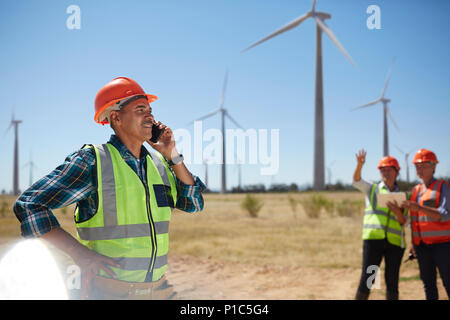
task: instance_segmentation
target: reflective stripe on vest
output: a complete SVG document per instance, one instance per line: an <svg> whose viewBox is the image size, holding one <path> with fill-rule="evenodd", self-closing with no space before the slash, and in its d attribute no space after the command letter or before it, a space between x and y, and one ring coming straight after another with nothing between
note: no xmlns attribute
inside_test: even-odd
<svg viewBox="0 0 450 320"><path fill-rule="evenodd" d="M97 213L89 220L77 224L78 238L80 242L96 252L112 258L119 264L120 268L111 268L115 273L118 280L133 282L158 281L164 274L167 267L167 255L169 242L168 233L171 213L176 202L177 192L174 178L163 157L159 154L154 153L146 157L147 167L146 186L137 175L122 158L118 150L110 144L98 146L90 146L95 149L97 162L98 206ZM101 270L100 275L106 277L110 277Z"/></svg>
<svg viewBox="0 0 450 320"><path fill-rule="evenodd" d="M418 212L410 211L413 242L415 245L419 245L421 241L427 244L441 243L450 241L450 215L441 215L441 219L439 220L431 218L421 211ZM439 207L442 185L446 182L442 180L435 180L429 185L420 198L419 202L417 201L421 188L421 184L414 186L412 194L411 201L417 202L422 206L424 205L435 208Z"/></svg>
<svg viewBox="0 0 450 320"><path fill-rule="evenodd" d="M382 239L386 238L392 244L402 247L404 247L404 231L402 226L398 222L397 218L388 208L378 207L376 194L377 188L380 194L389 193L389 191L378 188L378 184L373 184L370 193L368 205L365 210L362 236L364 240Z"/></svg>

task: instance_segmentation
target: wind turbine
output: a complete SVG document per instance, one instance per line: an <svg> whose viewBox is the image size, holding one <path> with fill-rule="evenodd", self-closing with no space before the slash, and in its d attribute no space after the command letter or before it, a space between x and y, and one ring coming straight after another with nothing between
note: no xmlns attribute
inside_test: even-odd
<svg viewBox="0 0 450 320"><path fill-rule="evenodd" d="M408 160L409 156L415 149L410 150L409 152L405 152L397 146L395 147L403 154L405 158L406 168L406 178L408 183L410 182L409 169L409 162Z"/></svg>
<svg viewBox="0 0 450 320"><path fill-rule="evenodd" d="M237 157L237 165L236 169L238 172L238 188L240 192L242 189L242 163L241 159Z"/></svg>
<svg viewBox="0 0 450 320"><path fill-rule="evenodd" d="M328 185L331 185L332 183L332 175L331 168L334 164L336 162L335 160L331 162L327 167L328 181Z"/></svg>
<svg viewBox="0 0 450 320"><path fill-rule="evenodd" d="M33 168L37 168L37 167L33 161L32 162L32 157L30 152L30 161L23 165L23 167L27 167L28 166L30 167L29 178L29 185L31 186L33 183Z"/></svg>
<svg viewBox="0 0 450 320"><path fill-rule="evenodd" d="M7 132L14 126L15 139L14 142L14 155L13 162L14 160L13 167L13 195L19 195L19 168L18 164L19 162L18 157L19 159L18 144L18 125L23 122L20 120L15 120L14 118L14 114L13 112L10 124L7 130L5 131Z"/></svg>
<svg viewBox="0 0 450 320"><path fill-rule="evenodd" d="M226 185L226 164L225 160L226 156L225 144L226 146L225 137L226 137L225 132L225 117L232 121L238 128L243 129L238 123L237 121L232 118L228 112L224 107L224 103L227 84L228 78L228 70L225 75L224 82L221 99L220 101L219 108L195 120L190 123L191 124L196 121L204 120L218 113L222 114L221 115L221 130L223 139L222 140L223 144L222 145L222 153L221 176L221 193L226 193L227 190Z"/></svg>
<svg viewBox="0 0 450 320"><path fill-rule="evenodd" d="M389 116L397 130L399 130L398 126L392 115L388 106L391 100L385 97L386 90L391 76L392 68L395 58L394 59L389 70L381 96L381 97L376 100L363 105L352 109L352 111L358 109L369 107L374 105L380 102L383 104L383 156L388 156L389 154L388 128L387 116Z"/></svg>
<svg viewBox="0 0 450 320"><path fill-rule="evenodd" d="M278 35L296 27L309 18L313 18L316 23L316 67L315 90L315 118L314 141L314 175L313 188L316 190L323 190L325 186L324 134L324 113L322 65L322 31L326 34L350 62L351 64L355 66L354 62L339 42L333 33L324 22L325 19L331 19L330 13L319 12L315 10L316 0L314 0L311 10L305 14L290 22L281 28L260 40L254 43L242 51L243 52L248 50Z"/></svg>
<svg viewBox="0 0 450 320"><path fill-rule="evenodd" d="M205 168L205 184L208 189L209 184L208 181L208 159L206 158L204 158L203 161Z"/></svg>

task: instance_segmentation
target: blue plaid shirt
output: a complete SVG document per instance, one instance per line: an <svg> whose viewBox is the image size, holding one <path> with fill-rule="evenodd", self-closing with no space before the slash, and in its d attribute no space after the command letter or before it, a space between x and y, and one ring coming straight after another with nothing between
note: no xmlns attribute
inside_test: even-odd
<svg viewBox="0 0 450 320"><path fill-rule="evenodd" d="M68 156L63 164L59 166L49 174L35 183L28 189L22 193L15 203L13 209L21 224L21 233L23 237L37 237L48 232L53 228L60 226L51 210L57 208L64 207L74 203L82 203L87 205L79 206L79 220L83 221L96 214L98 204L97 195L97 178L95 162L96 162L95 151L91 148L82 148ZM202 193L206 188L200 179L193 175L195 185L187 185L175 178L178 196L175 208L191 213L201 211L204 204ZM112 135L109 141L120 153L125 161L138 175L145 184L146 182L146 157L150 152L142 145L140 160L135 157L116 135Z"/></svg>

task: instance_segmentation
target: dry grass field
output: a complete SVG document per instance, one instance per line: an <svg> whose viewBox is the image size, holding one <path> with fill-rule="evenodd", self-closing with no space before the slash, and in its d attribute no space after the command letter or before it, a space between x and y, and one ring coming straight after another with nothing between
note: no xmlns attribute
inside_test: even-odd
<svg viewBox="0 0 450 320"><path fill-rule="evenodd" d="M309 193L280 193L254 194L264 204L255 219L240 206L245 194L205 194L205 209L202 213L190 214L175 210L170 225L170 246L168 279L176 288L181 299L352 299L359 281L362 250L361 232L362 228L362 209L356 209L349 215L340 213L337 206L345 200L363 206L363 195L356 192L329 192L320 194L333 206L321 210L318 217L313 217L304 210L305 202L313 195ZM7 196L0 196L0 205L8 203L6 212L0 212L0 257L20 238L19 224L11 209L14 198ZM422 284L419 278L417 261L402 263L400 278L400 299L424 299ZM66 230L74 234L73 211L72 207L55 210L55 215ZM372 290L371 299L384 299L385 291L383 276L384 268L382 263L380 288ZM71 263L65 256L53 250L57 260L64 264ZM440 298L446 298L445 291L439 278Z"/></svg>

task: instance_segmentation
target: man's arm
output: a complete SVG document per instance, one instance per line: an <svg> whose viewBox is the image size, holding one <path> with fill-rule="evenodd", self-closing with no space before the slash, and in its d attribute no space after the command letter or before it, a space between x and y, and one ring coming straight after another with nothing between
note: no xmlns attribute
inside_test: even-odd
<svg viewBox="0 0 450 320"><path fill-rule="evenodd" d="M449 215L450 205L449 201L450 199L450 194L449 190L448 185L444 183L441 192L439 202L439 207L435 208L424 205L420 205L419 203L407 200L403 202L402 206L412 211L416 212L420 211L424 213L431 218L435 220L441 220L439 221L446 220L450 219Z"/></svg>
<svg viewBox="0 0 450 320"><path fill-rule="evenodd" d="M357 163L353 176L353 181L356 182L360 181L361 179L361 175L362 167L364 166L366 158L366 151L363 149L356 154L356 157Z"/></svg>
<svg viewBox="0 0 450 320"><path fill-rule="evenodd" d="M13 208L15 214L21 224L21 233L24 238L34 237L38 237L50 231L54 228L61 226L52 212L53 209L67 206L83 199L91 193L94 189L91 179L90 167L86 159L89 159L88 155L80 150L68 156L63 164L59 166L49 174L35 183L22 193L16 201Z"/></svg>
<svg viewBox="0 0 450 320"><path fill-rule="evenodd" d="M183 162L180 163L171 167L177 179L184 183L186 185L194 185L195 183L194 179ZM176 155L177 153L178 155L178 153L175 148ZM175 156L175 155L172 155L172 157ZM167 159L170 160L172 159Z"/></svg>
<svg viewBox="0 0 450 320"><path fill-rule="evenodd" d="M176 208L188 212L197 212L203 209L204 202L202 194L206 187L198 177L194 177L185 166L183 162L171 167L171 169L176 179L177 189L177 195ZM149 140L147 141L151 146L153 148L162 154L169 162L171 159L179 154L176 148L174 136L172 130L165 125L161 125L164 131L157 143L154 143Z"/></svg>
<svg viewBox="0 0 450 320"><path fill-rule="evenodd" d="M51 209L67 206L83 199L89 195L94 189L90 172L95 156L87 150L81 150L68 156L64 162L48 175L41 179L21 194L14 204L14 211L21 224L21 232L23 237L28 238L39 237L47 241L68 255L85 271L91 271L98 267L104 269L108 274L113 275L112 271L104 264L116 265L113 261L90 250L81 244L71 235L61 228Z"/></svg>
<svg viewBox="0 0 450 320"><path fill-rule="evenodd" d="M357 164L353 175L353 186L364 193L364 194L369 195L372 185L361 178L361 175L362 169L365 163L366 155L366 151L364 150L360 150L356 155Z"/></svg>
<svg viewBox="0 0 450 320"><path fill-rule="evenodd" d="M85 246L81 244L70 234L60 227L55 227L40 237L55 246L55 247L69 255L73 260L84 272L88 272L92 274L97 274L99 269L103 269L107 274L114 278L115 278L115 273L108 267L111 265L118 268L119 266L113 259L99 254L89 249Z"/></svg>
<svg viewBox="0 0 450 320"><path fill-rule="evenodd" d="M180 180L176 179L177 191L177 197L176 208L189 213L199 212L203 210L204 205L204 201L202 193L207 187L203 183L197 176L194 176L189 173L189 174L194 180L194 185L188 185Z"/></svg>

